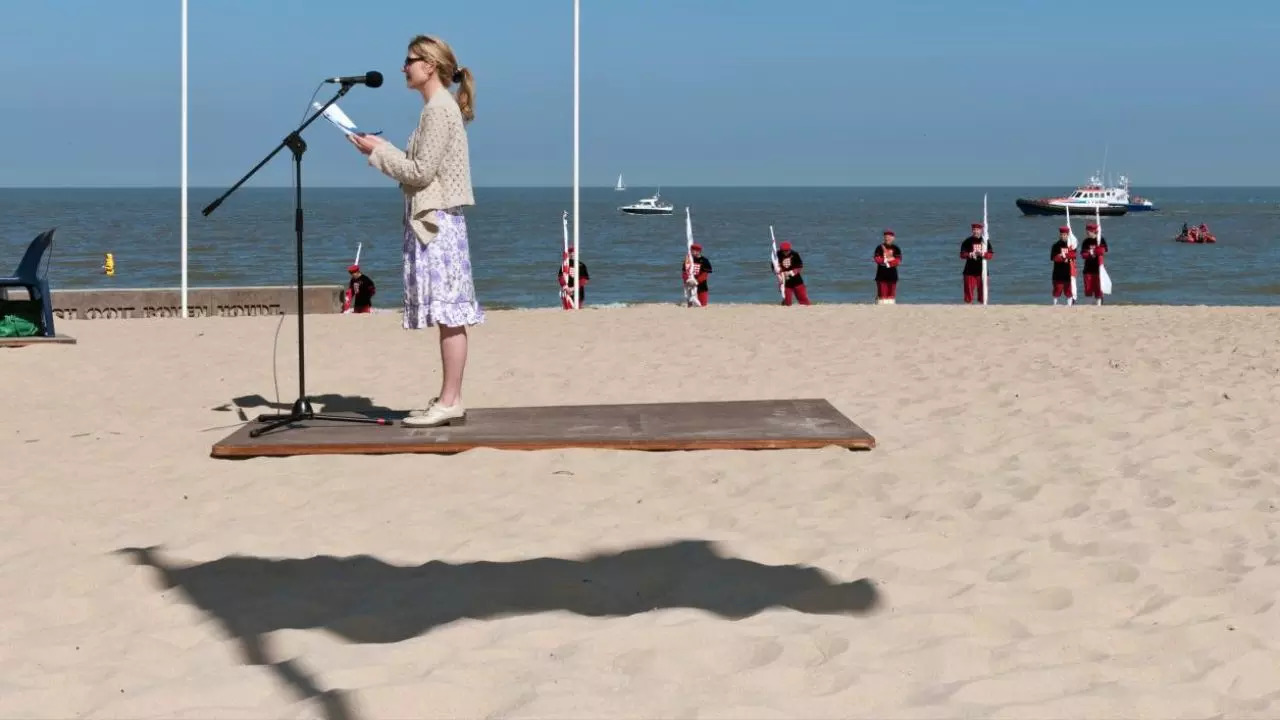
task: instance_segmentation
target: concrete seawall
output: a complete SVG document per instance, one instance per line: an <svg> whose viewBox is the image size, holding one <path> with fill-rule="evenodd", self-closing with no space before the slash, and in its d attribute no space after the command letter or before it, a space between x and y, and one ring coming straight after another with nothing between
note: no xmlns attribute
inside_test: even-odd
<svg viewBox="0 0 1280 720"><path fill-rule="evenodd" d="M181 318L181 290L177 288L125 288L106 290L52 290L55 319L109 319L163 317ZM258 286L254 287L212 287L188 288L188 317L225 317L294 314L297 306L296 286ZM303 314L328 314L341 312L343 286L303 286ZM8 299L13 301L26 299L25 291L11 288Z"/></svg>

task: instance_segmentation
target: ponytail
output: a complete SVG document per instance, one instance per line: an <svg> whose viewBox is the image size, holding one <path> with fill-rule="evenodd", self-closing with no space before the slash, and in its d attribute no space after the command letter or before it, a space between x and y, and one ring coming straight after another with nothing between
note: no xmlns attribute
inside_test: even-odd
<svg viewBox="0 0 1280 720"><path fill-rule="evenodd" d="M471 122L475 118L474 105L474 78L469 68L459 67L451 79L458 84L458 90L456 96L456 100L465 122Z"/></svg>

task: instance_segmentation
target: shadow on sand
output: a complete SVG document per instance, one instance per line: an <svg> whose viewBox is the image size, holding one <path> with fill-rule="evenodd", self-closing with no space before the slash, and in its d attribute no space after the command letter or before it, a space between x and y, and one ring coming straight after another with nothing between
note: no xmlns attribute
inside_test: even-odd
<svg viewBox="0 0 1280 720"><path fill-rule="evenodd" d="M712 543L696 539L574 559L538 558L511 562L427 563L416 566L394 566L370 556L281 559L236 556L185 566L163 560L155 548L125 548L115 552L157 572L163 589L178 588L189 601L214 618L240 644L244 663L266 666L301 699L319 701L328 720L353 720L354 714L342 690L325 689L298 661L273 659L266 635L280 629L324 629L354 643L389 643L408 640L460 619L485 619L563 610L593 617L622 616L669 608L701 609L731 619L742 619L776 606L806 613L856 615L876 609L880 594L868 579L837 583L819 569L803 566L772 566L720 555Z"/></svg>
<svg viewBox="0 0 1280 720"><path fill-rule="evenodd" d="M395 410L376 404L369 397L354 395L320 394L307 396L313 411L322 414L354 414L372 418L381 418L393 422L408 418L409 410ZM287 403L271 401L258 394L233 397L230 402L215 406L210 409L215 412L234 412L238 420L236 423L203 428L202 432L238 427L242 424L250 422L261 416L267 416L290 413L293 407L293 400ZM252 418L245 410L259 408L274 411L255 414Z"/></svg>
<svg viewBox="0 0 1280 720"><path fill-rule="evenodd" d="M330 394L314 394L307 396L315 412L335 414L351 413L372 417L380 417L392 419L402 419L408 415L406 410L396 410L376 404L366 396ZM258 394L233 397L230 402L212 408L213 411L221 412L236 411L241 420L247 421L249 417L245 410L260 408L286 414L292 409L293 399L286 402L274 402Z"/></svg>

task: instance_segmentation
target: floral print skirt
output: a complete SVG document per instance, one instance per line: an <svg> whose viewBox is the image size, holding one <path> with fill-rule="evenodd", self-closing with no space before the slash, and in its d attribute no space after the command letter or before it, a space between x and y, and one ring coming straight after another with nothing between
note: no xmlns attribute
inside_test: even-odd
<svg viewBox="0 0 1280 720"><path fill-rule="evenodd" d="M461 207L432 211L433 220L439 229L436 239L425 245L420 242L409 223L409 206L406 198L403 246L403 267L404 295L403 328L420 329L437 325L455 327L479 324L484 321L484 312L477 300L473 279L466 222Z"/></svg>

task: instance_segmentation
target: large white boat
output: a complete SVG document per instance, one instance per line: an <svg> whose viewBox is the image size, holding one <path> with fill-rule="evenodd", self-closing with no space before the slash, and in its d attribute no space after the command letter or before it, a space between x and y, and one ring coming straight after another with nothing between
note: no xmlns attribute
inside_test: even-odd
<svg viewBox="0 0 1280 720"><path fill-rule="evenodd" d="M618 209L625 214L642 215L669 215L673 213L673 205L669 203L664 203L660 202L660 192L656 192L654 196L647 198L643 198L632 204L619 207Z"/></svg>
<svg viewBox="0 0 1280 720"><path fill-rule="evenodd" d="M1130 195L1130 182L1127 176L1121 175L1119 178L1120 183L1119 192L1120 190L1121 202L1126 202L1129 212L1156 211L1157 209L1153 202L1149 199L1136 195Z"/></svg>
<svg viewBox="0 0 1280 720"><path fill-rule="evenodd" d="M1015 203L1025 215L1062 215L1066 213L1067 208L1082 214L1096 214L1107 216L1122 216L1131 211L1153 211L1157 209L1149 199L1130 195L1130 186L1128 177L1120 176L1120 185L1104 185L1099 176L1093 175L1087 184L1078 187L1069 195L1060 197L1038 198L1018 198Z"/></svg>

